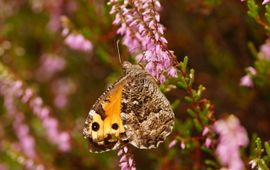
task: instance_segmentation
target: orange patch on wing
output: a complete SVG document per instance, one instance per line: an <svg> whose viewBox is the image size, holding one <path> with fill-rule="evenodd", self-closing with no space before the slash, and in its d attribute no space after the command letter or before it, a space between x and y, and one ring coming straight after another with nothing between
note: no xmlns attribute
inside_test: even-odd
<svg viewBox="0 0 270 170"><path fill-rule="evenodd" d="M125 132L121 118L121 107L122 95L124 84L124 82L122 82L118 84L110 91L110 93L107 98L108 101L104 101L101 103L102 105L103 110L105 111L106 117L104 120L103 129L104 137L108 136L110 134L112 137L111 142L116 141L119 136L119 134ZM114 129L112 128L113 124L117 124L118 129Z"/></svg>

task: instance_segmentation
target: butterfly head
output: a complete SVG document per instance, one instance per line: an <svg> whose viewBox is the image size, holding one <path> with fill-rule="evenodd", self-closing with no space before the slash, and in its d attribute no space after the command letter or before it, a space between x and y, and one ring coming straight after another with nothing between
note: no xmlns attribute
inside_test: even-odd
<svg viewBox="0 0 270 170"><path fill-rule="evenodd" d="M124 61L122 65L122 66L124 70L125 74L133 73L137 74L143 71L144 70L142 66L138 64L131 64L130 62L126 61Z"/></svg>

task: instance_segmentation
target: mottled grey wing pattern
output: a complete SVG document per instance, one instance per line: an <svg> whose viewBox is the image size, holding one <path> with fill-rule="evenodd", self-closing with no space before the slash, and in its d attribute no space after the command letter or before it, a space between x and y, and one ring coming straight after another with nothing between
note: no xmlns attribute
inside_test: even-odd
<svg viewBox="0 0 270 170"><path fill-rule="evenodd" d="M160 91L158 86L155 81L156 80L138 65L133 65L127 62L124 62L123 66L128 77L126 85L124 86L121 112L121 116L129 143L141 149L154 148L158 147L159 144L164 141L167 136L171 133L174 123L174 114L169 102L162 92Z"/></svg>

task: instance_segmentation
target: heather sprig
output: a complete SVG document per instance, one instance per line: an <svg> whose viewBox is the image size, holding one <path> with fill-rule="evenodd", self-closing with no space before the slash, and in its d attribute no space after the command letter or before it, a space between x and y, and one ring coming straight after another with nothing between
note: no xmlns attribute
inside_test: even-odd
<svg viewBox="0 0 270 170"><path fill-rule="evenodd" d="M176 110L183 103L187 103L186 111L187 117L184 121L182 120L176 119L176 123L174 133L173 131L174 137L167 147L174 149L179 148L179 151L189 155L191 158L193 153L196 153L196 158L194 158L194 164L193 169L199 166L214 167L218 167L219 163L215 160L207 159L204 162L205 165L201 165L201 156L204 154L214 155L215 143L217 142L216 133L213 129L213 125L215 121L214 111L213 104L207 99L203 97L203 92L206 88L201 85L199 85L197 89L194 87L195 73L194 69L190 69L188 66L188 57L185 57L183 61L179 63L177 67L179 71L178 76L175 78L169 79L165 84L161 85L161 90L167 93L168 86L173 85L182 90L186 92L184 96L180 99L176 99L176 101L172 103L174 109ZM211 162L211 164L208 163Z"/></svg>
<svg viewBox="0 0 270 170"><path fill-rule="evenodd" d="M93 49L93 45L91 41L84 37L79 31L75 30L73 25L71 21L70 21L68 17L64 16L62 16L61 19L61 23L63 28L62 31L62 35L64 38L64 42L69 48L87 53L91 53Z"/></svg>
<svg viewBox="0 0 270 170"><path fill-rule="evenodd" d="M53 101L55 106L60 109L64 109L70 102L70 97L76 90L76 84L71 80L73 79L64 78L60 78L56 80L51 84L50 88L54 96L54 100Z"/></svg>
<svg viewBox="0 0 270 170"><path fill-rule="evenodd" d="M64 58L59 56L55 54L46 53L48 54L43 54L40 59L40 65L36 72L36 78L40 81L45 82L49 80L56 74L64 70L66 66L66 62Z"/></svg>
<svg viewBox="0 0 270 170"><path fill-rule="evenodd" d="M256 23L263 27L265 29L269 32L270 30L270 7L269 0L265 0L263 1L261 6L258 5L255 0L247 0L247 7L248 9L247 14L256 21ZM265 12L261 14L261 11L263 11ZM259 10L262 8L264 10Z"/></svg>
<svg viewBox="0 0 270 170"><path fill-rule="evenodd" d="M250 66L246 68L246 75L245 75L241 78L240 83L241 86L252 87L255 85L261 87L270 85L269 79L266 77L269 77L270 63L270 44L269 39L267 39L264 44L261 45L258 52L252 43L249 43L249 46L255 58L254 66ZM256 21L256 23L264 28L269 32L270 30L270 5L268 0L264 0L262 4L263 5L258 5L255 0L247 0L248 14L248 15Z"/></svg>
<svg viewBox="0 0 270 170"><path fill-rule="evenodd" d="M123 44L127 46L130 52L136 55L137 62L145 62L146 64L145 69L152 75L162 83L166 80L169 75L173 77L177 76L177 71L175 67L176 62L176 58L172 51L169 50L167 46L167 41L164 36L164 26L160 22L160 17L159 12L161 9L161 3L157 0L138 0L134 1L130 0L124 0L121 4L121 1L116 0L112 0L108 3L112 6L110 13L115 14L115 18L113 24L120 26L117 33L123 36Z"/></svg>
<svg viewBox="0 0 270 170"><path fill-rule="evenodd" d="M126 146L125 146L119 150L117 155L120 157L119 164L119 165L121 169L122 170L136 170L136 166L135 162L133 158L134 157L132 153L130 152L128 147Z"/></svg>
<svg viewBox="0 0 270 170"><path fill-rule="evenodd" d="M0 94L4 96L4 105L10 117L13 121L13 129L19 141L18 148L28 157L33 159L36 155L35 144L35 140L33 136L29 133L30 129L28 125L25 122L25 118L24 113L21 112L17 110L16 105L14 99L15 94L17 89L18 89L18 85L15 85L14 88L6 93L2 94L0 92Z"/></svg>
<svg viewBox="0 0 270 170"><path fill-rule="evenodd" d="M270 75L270 49L270 45L269 40L266 40L266 42L260 46L260 48L258 52L252 44L250 44L250 47L253 51L255 57L254 66L250 66L246 68L246 75L243 76L240 81L240 85L248 87L252 87L256 86L261 87L268 87L270 86L270 82L268 78Z"/></svg>
<svg viewBox="0 0 270 170"><path fill-rule="evenodd" d="M25 86L22 81L16 78L15 77L8 68L6 68L1 62L0 65L0 84L1 94L4 96L12 94L12 97L16 98L26 105L31 109L33 114L38 118L40 119L45 130L49 141L54 144L58 146L59 150L64 151L68 151L70 148L70 136L68 132L60 132L58 124L58 120L53 117L51 109L43 103L43 99L38 96L37 96L31 88ZM14 103L8 103L6 107L10 107L14 108L17 106L11 105L13 106L8 105ZM13 110L14 114L17 112Z"/></svg>
<svg viewBox="0 0 270 170"><path fill-rule="evenodd" d="M186 110L188 117L185 121L176 120L175 134L176 136L168 145L170 149L178 143L182 143L179 148L184 149L190 153L195 152L197 156L194 162L194 168L203 166L210 168L225 167L231 170L242 170L247 165L242 161L241 156L240 147L245 147L248 143L248 139L246 130L240 124L238 119L232 115L225 119L215 120L214 110L213 106L209 100L202 97L203 91L206 89L200 84L197 90L194 87L195 71L188 68L188 59L186 56L183 62L180 62L178 67L179 71L179 75L175 79L171 79L168 83L165 83L162 89L166 89L166 86L170 84L175 84L180 89L186 91L186 95L180 101L180 103L188 103L189 105ZM207 154L211 157L217 156L218 159L204 159L204 165L201 165L201 161L200 158L203 154ZM185 143L185 148L181 147L183 142Z"/></svg>
<svg viewBox="0 0 270 170"><path fill-rule="evenodd" d="M17 149L15 144L5 140L1 140L0 143L0 152L2 148L5 152L5 153L10 159L14 161L25 168L25 169L30 170L43 170L47 169L47 168L40 160L31 158L26 155L22 154L22 152L21 152ZM0 168L2 170L1 167Z"/></svg>
<svg viewBox="0 0 270 170"><path fill-rule="evenodd" d="M223 120L219 120L215 122L214 127L214 129L219 136L218 146L217 147L215 152L221 164L226 167L230 170L241 170L245 169L245 167L244 163L241 158L240 149L240 147L244 147L248 145L249 141L246 130L241 126L239 121L235 116L231 115L229 117Z"/></svg>
<svg viewBox="0 0 270 170"><path fill-rule="evenodd" d="M254 134L251 142L250 153L251 151L249 164L251 169L258 169L265 170L269 170L270 162L270 145L268 140L268 142L266 141L263 143L261 139L255 135Z"/></svg>
<svg viewBox="0 0 270 170"><path fill-rule="evenodd" d="M78 33L72 33L68 34L65 38L65 44L72 49L77 50L79 50L85 52L91 52L93 48L93 46L91 42L92 41L87 40L84 36Z"/></svg>

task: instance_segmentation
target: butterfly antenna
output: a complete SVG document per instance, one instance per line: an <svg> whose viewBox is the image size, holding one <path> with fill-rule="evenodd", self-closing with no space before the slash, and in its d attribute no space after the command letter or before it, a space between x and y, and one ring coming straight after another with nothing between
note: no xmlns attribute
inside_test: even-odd
<svg viewBox="0 0 270 170"><path fill-rule="evenodd" d="M117 46L118 58L121 65L122 63L120 52L119 45L120 40L117 40L116 44Z"/></svg>

